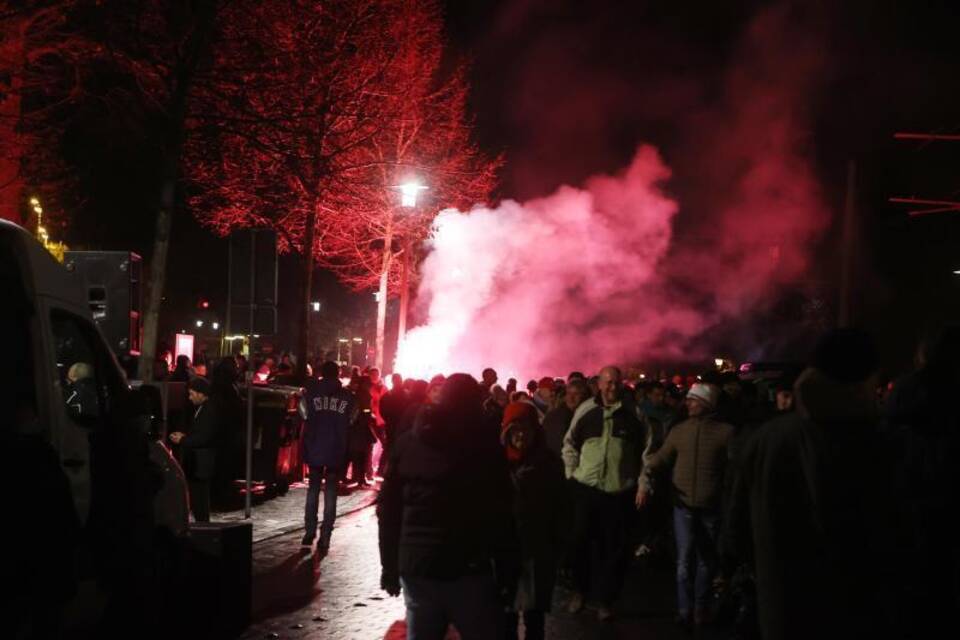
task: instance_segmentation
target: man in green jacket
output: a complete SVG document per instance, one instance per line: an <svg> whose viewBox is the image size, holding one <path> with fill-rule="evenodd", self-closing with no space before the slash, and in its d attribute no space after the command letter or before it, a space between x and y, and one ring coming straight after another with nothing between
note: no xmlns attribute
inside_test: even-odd
<svg viewBox="0 0 960 640"><path fill-rule="evenodd" d="M607 621L612 615L611 605L621 590L627 560L628 526L643 462L643 451L646 440L646 427L637 417L633 407L622 402L622 373L615 367L605 367L598 378L599 394L579 405L564 439L563 454L566 475L571 481L575 505L574 543L571 560L575 592L568 609L574 613L582 609L589 585L591 544L597 542L599 569L597 573L598 619Z"/></svg>
<svg viewBox="0 0 960 640"><path fill-rule="evenodd" d="M695 383L688 392L686 402L689 418L672 429L661 448L647 459L637 498L637 507L642 507L654 490L657 472L672 469L672 486L675 498L674 521L677 550L677 579L678 623L688 624L692 613L694 623L698 625L707 621L711 585L718 564L716 551L725 474L727 467L729 445L734 432L733 427L713 419L721 390L713 384Z"/></svg>

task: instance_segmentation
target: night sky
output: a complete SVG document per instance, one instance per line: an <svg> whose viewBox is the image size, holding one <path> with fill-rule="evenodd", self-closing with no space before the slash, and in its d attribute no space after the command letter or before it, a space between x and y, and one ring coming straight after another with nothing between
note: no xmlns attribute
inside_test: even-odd
<svg viewBox="0 0 960 640"><path fill-rule="evenodd" d="M656 144L675 173L669 188L682 204L676 226L703 228L710 195L701 185L705 114L720 98L722 77L754 17L771 3L735 1L723 3L544 0L480 1L448 0L446 7L452 53L472 58L473 105L479 142L488 152L506 154L499 196L522 199L548 194L561 184L578 184L591 175L623 168L640 142ZM817 43L824 60L815 90L809 93L811 155L826 201L836 216L842 209L847 161L856 161L860 179L856 195L861 232L855 317L881 339L885 364L894 370L907 366L918 335L939 323L960 321L960 277L951 273L960 267L960 216L948 213L908 220L906 207L888 204L890 195L954 200L960 187L960 143L905 143L892 140L894 131L960 133L960 85L955 81L959 52L953 3L852 0L843 3L803 2L795 28ZM151 141L125 134L121 121L92 112L71 147L89 197L71 217L65 239L76 248L130 249L149 257L153 224L147 207L157 174ZM168 330L180 328L193 317L194 304L203 296L221 309L226 299L226 242L211 236L182 211L175 218L167 290ZM373 295L347 293L328 275L319 275L316 294L331 314L374 315ZM830 232L822 241L809 279L828 297L835 294L837 233ZM291 260L281 260L281 300L296 300L297 282ZM292 305L281 309L281 342L293 343Z"/></svg>

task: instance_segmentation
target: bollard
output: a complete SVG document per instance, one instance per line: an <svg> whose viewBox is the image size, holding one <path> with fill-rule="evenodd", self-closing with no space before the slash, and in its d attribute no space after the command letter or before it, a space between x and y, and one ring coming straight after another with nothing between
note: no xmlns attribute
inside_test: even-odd
<svg viewBox="0 0 960 640"><path fill-rule="evenodd" d="M254 387L252 379L247 383L247 407L246 436L245 483L246 489L244 505L245 519L251 518L252 484L253 417L254 393Z"/></svg>

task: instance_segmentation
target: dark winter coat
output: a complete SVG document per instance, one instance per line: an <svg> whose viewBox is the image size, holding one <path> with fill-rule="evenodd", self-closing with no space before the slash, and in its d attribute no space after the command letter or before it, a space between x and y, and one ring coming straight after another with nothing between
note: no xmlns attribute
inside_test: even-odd
<svg viewBox="0 0 960 640"><path fill-rule="evenodd" d="M221 417L222 413L216 403L209 399L202 404L196 407L189 433L180 441L183 453L184 471L188 478L199 480L211 480L215 475L217 460L218 440L221 430Z"/></svg>
<svg viewBox="0 0 960 640"><path fill-rule="evenodd" d="M372 397L369 392L362 389L356 393L357 412L354 419L350 425L348 435L348 454L353 456L363 452L377 440L373 430L376 423L376 417L372 407Z"/></svg>
<svg viewBox="0 0 960 640"><path fill-rule="evenodd" d="M380 411L384 421L388 440L392 437L398 426L409 403L408 397L405 391L401 388L392 390L384 395L380 401Z"/></svg>
<svg viewBox="0 0 960 640"><path fill-rule="evenodd" d="M549 611L551 606L561 542L561 523L565 484L563 466L559 457L548 450L542 437L537 437L521 461L510 463L510 472L514 488L513 511L520 543L522 569L514 606L519 611L530 610ZM509 430L503 433L503 440L509 443Z"/></svg>
<svg viewBox="0 0 960 640"><path fill-rule="evenodd" d="M649 486L657 473L668 469L672 470L671 480L676 499L689 508L720 509L729 454L729 445L733 435L733 427L707 417L688 418L672 429L660 449L646 461L644 472L644 484Z"/></svg>
<svg viewBox="0 0 960 640"><path fill-rule="evenodd" d="M465 407L424 406L418 411L410 429L400 434L390 453L390 459L378 499L378 510L381 560L385 576L417 576L438 579L450 579L469 574L490 571L492 561L509 573L512 561L515 575L516 551L511 511L512 489L509 473L496 434L485 425L477 397L476 404Z"/></svg>
<svg viewBox="0 0 960 640"><path fill-rule="evenodd" d="M544 444L548 451L554 454L559 461L562 457L563 440L570 426L574 413L564 404L548 411L544 417L542 427Z"/></svg>
<svg viewBox="0 0 960 640"><path fill-rule="evenodd" d="M886 411L887 433L897 458L891 472L894 485L893 499L897 505L898 543L905 569L902 580L904 590L911 598L901 598L907 609L903 615L907 620L926 619L924 628L933 631L945 624L953 624L956 592L956 578L960 573L960 545L954 524L960 511L960 417L955 398L956 376L952 371L934 372L927 369L908 375L897 382L887 401Z"/></svg>
<svg viewBox="0 0 960 640"><path fill-rule="evenodd" d="M796 383L797 413L780 417L764 425L745 446L734 488L733 499L721 545L725 556L752 557L756 576L760 628L765 640L817 638L886 637L882 633L889 629L883 617L890 609L884 601L884 593L895 580L882 574L894 566L884 554L894 547L886 537L890 532L888 475L890 466L878 431L873 387L868 383L841 384L810 368Z"/></svg>
<svg viewBox="0 0 960 640"><path fill-rule="evenodd" d="M346 465L347 455L348 430L355 413L355 401L352 393L343 387L337 378L318 380L311 379L307 382L301 402L301 414L305 420L302 441L303 459L309 466L326 466L340 470Z"/></svg>

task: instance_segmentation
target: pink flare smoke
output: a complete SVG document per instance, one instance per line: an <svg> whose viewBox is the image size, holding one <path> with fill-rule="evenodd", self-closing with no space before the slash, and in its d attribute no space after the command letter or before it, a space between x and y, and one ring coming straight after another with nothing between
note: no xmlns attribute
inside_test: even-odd
<svg viewBox="0 0 960 640"><path fill-rule="evenodd" d="M662 185L671 174L653 147L641 146L629 167L617 176L595 176L581 189L564 186L549 196L524 203L505 201L497 209L477 208L467 214L454 210L443 211L437 219L430 253L423 264L419 297L427 302L426 323L409 332L398 353L395 369L407 376L428 377L438 372L468 371L477 375L486 366L495 366L503 377L565 375L570 369L593 368L645 351L665 323L700 323L696 314L648 309L635 297L656 277L658 266L670 247L671 221L678 209L677 203L663 193Z"/></svg>

